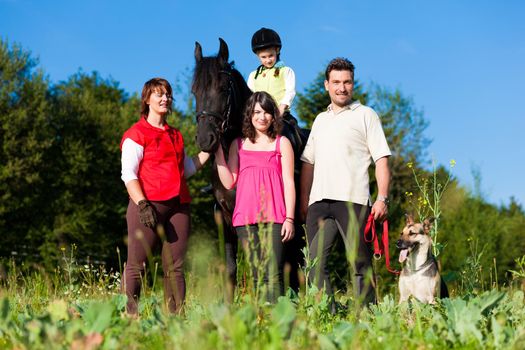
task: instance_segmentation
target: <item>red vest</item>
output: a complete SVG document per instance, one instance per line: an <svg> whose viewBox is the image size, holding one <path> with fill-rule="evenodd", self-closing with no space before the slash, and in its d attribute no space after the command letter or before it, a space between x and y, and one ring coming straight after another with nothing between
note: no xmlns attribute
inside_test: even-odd
<svg viewBox="0 0 525 350"><path fill-rule="evenodd" d="M187 185L184 176L184 143L182 135L177 129L170 127L166 122L163 129L156 128L149 124L143 115L139 121L124 133L120 146L121 148L125 139L129 138L144 148L143 158L139 166L138 179L145 196L148 200L157 201L168 200L180 195L180 203L189 203L191 199Z"/></svg>

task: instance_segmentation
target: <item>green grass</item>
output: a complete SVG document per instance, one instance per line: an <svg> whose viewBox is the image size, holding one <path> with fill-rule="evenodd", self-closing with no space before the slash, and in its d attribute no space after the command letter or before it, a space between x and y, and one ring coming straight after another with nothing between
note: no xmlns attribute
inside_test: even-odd
<svg viewBox="0 0 525 350"><path fill-rule="evenodd" d="M341 292L336 296L342 306L336 315L330 315L328 297L314 288L304 286L298 295L290 293L273 304L267 303L260 298L249 281L249 268L241 263L240 280L234 303L228 305L224 303L223 268L212 239L193 239L188 257L187 272L188 293L183 315L169 315L163 304L161 281L151 275L156 266L149 266L140 305L140 318L128 318L125 313L125 297L119 293L120 273L87 264L78 264L71 252L64 252L64 261L52 274L31 266L18 266L11 262L7 263L0 290L0 349L273 349L521 349L525 348L525 309L524 294L519 280L511 286L470 291L454 289L455 295L432 306L417 303L398 305L395 294L382 294L379 304L358 312L355 302L351 295Z"/></svg>

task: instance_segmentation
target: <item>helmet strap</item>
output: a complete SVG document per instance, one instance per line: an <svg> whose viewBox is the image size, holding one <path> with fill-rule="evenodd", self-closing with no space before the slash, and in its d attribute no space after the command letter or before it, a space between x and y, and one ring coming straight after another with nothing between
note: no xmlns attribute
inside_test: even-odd
<svg viewBox="0 0 525 350"><path fill-rule="evenodd" d="M257 68L256 73L254 79L258 79L257 78L262 71L264 67L262 64Z"/></svg>

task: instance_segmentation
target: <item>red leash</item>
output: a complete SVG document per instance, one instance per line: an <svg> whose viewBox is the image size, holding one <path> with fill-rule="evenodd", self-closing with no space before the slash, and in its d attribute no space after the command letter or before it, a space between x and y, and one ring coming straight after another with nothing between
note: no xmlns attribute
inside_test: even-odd
<svg viewBox="0 0 525 350"><path fill-rule="evenodd" d="M380 247L379 240L376 231L376 225L373 214L370 214L367 220L364 232L364 240L368 243L373 242L374 248L374 258L380 259L383 254L385 258L386 267L388 271L394 274L400 274L400 272L391 268L390 263L389 251L388 228L388 221L386 220L383 221L382 243L382 247ZM371 237L367 237L370 233Z"/></svg>

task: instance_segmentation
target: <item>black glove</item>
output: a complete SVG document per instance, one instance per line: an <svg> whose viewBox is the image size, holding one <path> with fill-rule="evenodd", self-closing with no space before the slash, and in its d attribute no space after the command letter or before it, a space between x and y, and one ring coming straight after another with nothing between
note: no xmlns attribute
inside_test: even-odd
<svg viewBox="0 0 525 350"><path fill-rule="evenodd" d="M149 228L155 228L157 223L157 218L156 214L155 209L151 204L150 202L144 199L138 202L139 212L139 218L141 223L145 226Z"/></svg>

